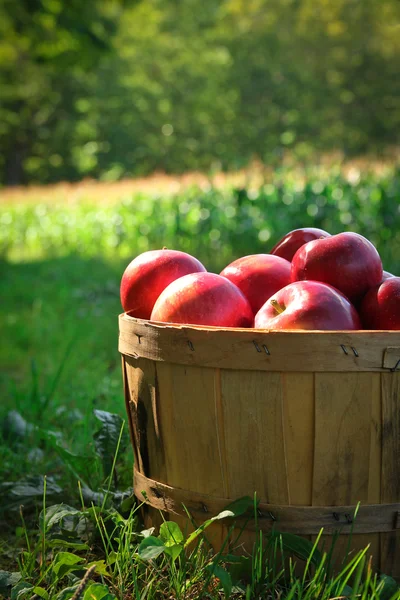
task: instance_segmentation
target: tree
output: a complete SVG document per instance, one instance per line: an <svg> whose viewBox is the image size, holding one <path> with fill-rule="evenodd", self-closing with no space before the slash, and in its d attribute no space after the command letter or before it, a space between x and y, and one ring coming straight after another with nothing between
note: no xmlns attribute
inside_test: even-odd
<svg viewBox="0 0 400 600"><path fill-rule="evenodd" d="M9 184L24 182L26 168L25 161L30 160L32 165L38 160L55 127L60 126L60 121L74 119L74 93L78 82L94 69L105 52L112 50L110 39L115 32L120 14L126 4L133 3L126 0L93 0L89 3L78 0L18 0L3 0L0 7L0 86L2 90L0 108L0 142L2 150L0 168L3 172L3 180ZM54 155L51 159L55 162L65 160L62 155Z"/></svg>

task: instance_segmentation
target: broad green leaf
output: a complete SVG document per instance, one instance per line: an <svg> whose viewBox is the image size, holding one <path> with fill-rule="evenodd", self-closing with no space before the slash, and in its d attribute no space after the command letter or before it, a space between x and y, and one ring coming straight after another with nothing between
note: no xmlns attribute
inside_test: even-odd
<svg viewBox="0 0 400 600"><path fill-rule="evenodd" d="M351 587L346 584L341 592L341 595L345 597L349 597L353 594L353 590L352 587Z"/></svg>
<svg viewBox="0 0 400 600"><path fill-rule="evenodd" d="M95 565L96 567L95 573L99 575L105 576L109 576L110 574L108 570L107 571L107 566L105 562L105 560L100 560L92 562L91 562L85 565L85 566L88 570L91 566ZM109 562L108 560L109 564L112 564Z"/></svg>
<svg viewBox="0 0 400 600"><path fill-rule="evenodd" d="M165 554L171 556L172 560L176 560L180 554L181 554L184 549L184 548L183 544L175 544L171 545L166 545L164 549Z"/></svg>
<svg viewBox="0 0 400 600"><path fill-rule="evenodd" d="M224 511L225 510L233 513L233 516L237 517L243 515L249 510L254 509L255 503L254 499L249 496L244 496L234 501L225 507Z"/></svg>
<svg viewBox="0 0 400 600"><path fill-rule="evenodd" d="M79 551L84 550L89 550L90 548L88 545L78 539L68 539L67 537L63 538L56 536L58 537L51 538L47 540L48 546L51 548L67 548Z"/></svg>
<svg viewBox="0 0 400 600"><path fill-rule="evenodd" d="M395 597L395 593L399 595L400 598L400 587L392 577L384 574L382 574L379 579L379 600L390 600Z"/></svg>
<svg viewBox="0 0 400 600"><path fill-rule="evenodd" d="M159 536L163 541L166 546L170 546L174 545L179 544L183 542L184 538L183 534L178 524L172 521L165 521L160 527Z"/></svg>
<svg viewBox="0 0 400 600"><path fill-rule="evenodd" d="M134 507L136 502L136 498L134 494L132 492L130 495L122 499L120 503L120 511L125 514L129 512Z"/></svg>
<svg viewBox="0 0 400 600"><path fill-rule="evenodd" d="M32 591L33 585L24 581L19 581L12 589L10 599L13 600L21 600L28 595L29 593L31 598L32 594Z"/></svg>
<svg viewBox="0 0 400 600"><path fill-rule="evenodd" d="M48 507L45 512L44 519L44 524L46 529L50 529L53 525L58 524L66 517L73 516L80 516L81 512L78 510L65 504L61 504ZM43 511L40 516L40 522L41 528L43 525Z"/></svg>
<svg viewBox="0 0 400 600"><path fill-rule="evenodd" d="M164 543L160 539L153 536L150 536L141 541L138 550L138 555L144 560L148 560L153 559L157 557L164 552L165 548Z"/></svg>
<svg viewBox="0 0 400 600"><path fill-rule="evenodd" d="M40 429L41 437L48 442L57 453L64 463L72 472L76 477L86 482L90 481L91 475L96 466L97 458L93 455L86 455L73 453L64 446L61 438L52 432Z"/></svg>
<svg viewBox="0 0 400 600"><path fill-rule="evenodd" d="M116 561L118 557L118 554L114 551L112 551L108 556L107 561L107 565L109 566L115 564Z"/></svg>
<svg viewBox="0 0 400 600"><path fill-rule="evenodd" d="M118 443L124 423L123 419L118 415L100 410L94 410L94 413L97 419L101 420L102 425L101 429L95 433L94 438L96 452L102 462L104 474L106 478L111 474L113 462L117 451ZM121 451L125 448L127 441L127 437L126 435L121 438L120 451Z"/></svg>
<svg viewBox="0 0 400 600"><path fill-rule="evenodd" d="M58 593L55 600L70 600L74 595L76 591L80 584L80 582L76 584L76 585L65 588Z"/></svg>
<svg viewBox="0 0 400 600"><path fill-rule="evenodd" d="M47 600L49 599L49 595L47 591L44 588L40 587L34 587L32 591L35 594L41 598L45 599L43 600Z"/></svg>
<svg viewBox="0 0 400 600"><path fill-rule="evenodd" d="M108 587L102 584L98 583L93 583L86 589L82 600L112 600L116 599L115 595L114 595L109 591Z"/></svg>
<svg viewBox="0 0 400 600"><path fill-rule="evenodd" d="M64 491L57 485L52 477L47 477L45 485L43 476L29 476L16 482L6 482L0 483L0 506L3 510L7 509L12 510L18 510L21 505L28 507L32 506L36 507L42 503L44 495L44 489L46 489L46 498L47 502L61 499L64 495Z"/></svg>
<svg viewBox="0 0 400 600"><path fill-rule="evenodd" d="M7 588L17 585L21 578L21 574L18 572L12 572L0 570L0 593L6 594Z"/></svg>
<svg viewBox="0 0 400 600"><path fill-rule="evenodd" d="M251 557L243 556L238 556L227 554L229 555L224 556L224 563L225 563L233 581L237 583L238 582L247 578L251 576L252 562Z"/></svg>
<svg viewBox="0 0 400 600"><path fill-rule="evenodd" d="M225 598L229 598L231 594L232 588L232 580L230 575L222 566L218 565L211 564L206 567L206 571L211 574L215 577L219 579L221 586L224 590Z"/></svg>
<svg viewBox="0 0 400 600"><path fill-rule="evenodd" d="M321 553L316 547L314 543L308 540L294 534L274 532L270 536L279 538L278 547L282 547L283 551L288 553L292 553L299 558L303 560L308 560L311 555L311 561L315 566L319 565L322 559Z"/></svg>
<svg viewBox="0 0 400 600"><path fill-rule="evenodd" d="M80 557L68 552L61 552L58 553L52 566L52 569L56 576L60 579L65 576L68 572L82 568L81 562L82 563L84 559Z"/></svg>

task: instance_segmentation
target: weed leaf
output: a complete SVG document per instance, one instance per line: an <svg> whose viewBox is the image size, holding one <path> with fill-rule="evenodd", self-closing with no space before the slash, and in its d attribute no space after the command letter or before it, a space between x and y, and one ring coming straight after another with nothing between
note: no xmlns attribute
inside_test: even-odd
<svg viewBox="0 0 400 600"><path fill-rule="evenodd" d="M39 432L42 438L51 445L51 447L55 450L66 466L70 469L74 476L86 482L90 482L91 475L96 468L97 457L89 455L76 454L68 450L63 446L61 437L53 432L40 429Z"/></svg>
<svg viewBox="0 0 400 600"><path fill-rule="evenodd" d="M181 554L184 549L184 548L183 544L175 544L173 545L165 546L165 554L166 554L171 557L173 561Z"/></svg>
<svg viewBox="0 0 400 600"><path fill-rule="evenodd" d="M1 509L18 510L21 505L28 507L40 505L43 501L44 489L44 476L30 476L15 482L6 482L0 483L0 487ZM61 499L65 492L59 487L51 477L47 477L46 482L46 499L51 501Z"/></svg>
<svg viewBox="0 0 400 600"><path fill-rule="evenodd" d="M206 571L211 574L215 577L219 579L220 583L225 595L225 598L229 598L231 594L232 590L232 580L230 575L222 566L218 565L211 564L206 567Z"/></svg>
<svg viewBox="0 0 400 600"><path fill-rule="evenodd" d="M243 515L249 510L254 508L254 499L249 496L244 496L234 501L225 507L224 511L225 510L233 513L233 516L237 517Z"/></svg>
<svg viewBox="0 0 400 600"><path fill-rule="evenodd" d="M8 588L16 585L21 579L21 574L18 572L11 572L0 570L0 594L5 594Z"/></svg>
<svg viewBox="0 0 400 600"><path fill-rule="evenodd" d="M59 536L49 539L48 540L48 546L51 548L62 548L74 550L79 551L84 550L88 550L91 548L87 544L83 542L78 539L71 539L66 536L63 538Z"/></svg>
<svg viewBox="0 0 400 600"><path fill-rule="evenodd" d="M83 600L116 600L116 596L110 593L108 588L104 585L99 583L94 583L87 588L83 597Z"/></svg>
<svg viewBox="0 0 400 600"><path fill-rule="evenodd" d="M164 552L165 546L162 540L153 536L149 536L143 540L140 544L138 550L138 556L144 560L149 560L153 559L157 557Z"/></svg>
<svg viewBox="0 0 400 600"><path fill-rule="evenodd" d="M101 421L102 427L94 434L94 440L96 452L101 460L105 478L109 477L111 473L115 455L117 450L119 440L124 421L119 415L96 409L94 413L97 419ZM121 452L126 444L126 440L121 439L120 450Z"/></svg>
<svg viewBox="0 0 400 600"><path fill-rule="evenodd" d="M32 596L32 591L33 585L24 581L20 581L17 585L12 588L11 593L10 600L21 600L29 593L31 598Z"/></svg>
<svg viewBox="0 0 400 600"><path fill-rule="evenodd" d="M54 562L52 566L52 570L56 576L60 579L64 577L68 573L75 570L83 568L81 565L76 566L83 561L83 558L77 556L71 553L67 552L60 552L56 557Z"/></svg>
<svg viewBox="0 0 400 600"><path fill-rule="evenodd" d="M35 594L41 598L45 599L43 600L47 600L49 599L49 595L47 591L43 588L41 587L33 587L35 588L31 591Z"/></svg>
<svg viewBox="0 0 400 600"><path fill-rule="evenodd" d="M165 546L172 546L176 544L180 544L184 539L183 534L178 524L172 521L167 521L162 524L159 532L159 536L163 541Z"/></svg>
<svg viewBox="0 0 400 600"><path fill-rule="evenodd" d="M107 569L107 564L106 566L105 560L99 560L97 561L91 562L86 564L85 566L88 570L91 566L95 565L96 567L95 573L99 575L105 576L109 576L110 574Z"/></svg>
<svg viewBox="0 0 400 600"><path fill-rule="evenodd" d="M237 556L229 554L224 557L224 563L228 566L228 570L231 576L233 581L238 582L251 576L252 562L251 558L247 556Z"/></svg>
<svg viewBox="0 0 400 600"><path fill-rule="evenodd" d="M56 600L70 600L74 595L80 583L77 583L76 585L65 588L58 593L55 599Z"/></svg>
<svg viewBox="0 0 400 600"><path fill-rule="evenodd" d="M40 518L40 526L42 530L45 524L46 529L51 529L54 525L62 523L66 517L80 517L80 511L68 505L64 504L60 504L58 505L53 505L46 509L45 514L41 513ZM44 518L44 524L43 522L43 516Z"/></svg>
<svg viewBox="0 0 400 600"><path fill-rule="evenodd" d="M379 597L380 600L390 600L394 597L400 597L400 587L392 577L384 574L382 574L379 579L379 590L380 588ZM399 594L399 596L395 596L395 594Z"/></svg>
<svg viewBox="0 0 400 600"><path fill-rule="evenodd" d="M60 547L78 550L88 550L86 542L93 527L93 523L88 511L82 512L74 508L64 504L60 504L48 507L44 516L43 511L40 515L39 522L41 530L45 529L47 533L46 537L48 542L49 546L53 548Z"/></svg>
<svg viewBox="0 0 400 600"><path fill-rule="evenodd" d="M292 553L299 558L303 560L310 560L315 566L319 566L322 559L321 552L316 548L314 543L294 534L273 532L272 531L271 538L277 537L284 552Z"/></svg>

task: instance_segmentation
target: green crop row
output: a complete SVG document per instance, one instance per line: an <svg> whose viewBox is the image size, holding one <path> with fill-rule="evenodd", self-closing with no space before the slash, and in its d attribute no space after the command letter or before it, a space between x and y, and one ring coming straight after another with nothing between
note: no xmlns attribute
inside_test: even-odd
<svg viewBox="0 0 400 600"><path fill-rule="evenodd" d="M350 178L338 173L303 180L279 173L268 183L256 189L189 188L177 195L141 194L122 198L116 202L97 204L95 196L73 206L56 202L52 205L44 203L34 204L15 203L0 209L0 251L5 259L24 260L77 253L86 257L99 256L128 259L146 250L165 246L193 253L212 270L222 268L228 261L243 255L269 251L274 243L288 231L295 228L315 226L333 233L344 231L356 231L366 236L377 246L387 270L399 270L400 242L400 172L393 171L382 175L365 174Z"/></svg>

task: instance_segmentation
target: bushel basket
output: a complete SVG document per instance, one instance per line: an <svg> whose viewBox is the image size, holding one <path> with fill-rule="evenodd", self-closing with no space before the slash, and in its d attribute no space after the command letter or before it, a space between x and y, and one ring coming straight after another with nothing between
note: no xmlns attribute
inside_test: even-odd
<svg viewBox="0 0 400 600"><path fill-rule="evenodd" d="M323 527L325 537L340 531L339 549L351 535L351 548L358 550L369 544L375 568L400 580L400 331L268 332L251 329L226 329L156 324L122 314L119 318L119 349L122 359L126 403L135 457L134 478L135 493L140 502L146 502L147 525L157 524L158 509L166 511L166 516L181 523L186 518L184 505L198 524L209 518L239 497L256 495L259 500L257 526L266 531L292 532L313 539ZM247 522L244 540L248 548L254 538L255 522L251 517ZM214 531L213 545L218 549L227 531L226 523Z"/></svg>

